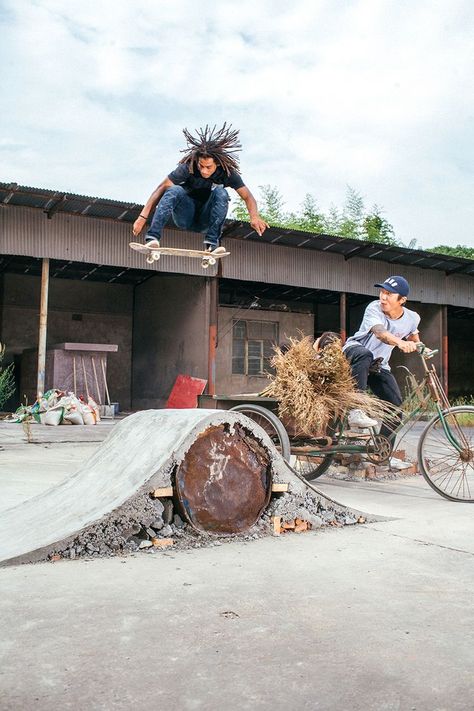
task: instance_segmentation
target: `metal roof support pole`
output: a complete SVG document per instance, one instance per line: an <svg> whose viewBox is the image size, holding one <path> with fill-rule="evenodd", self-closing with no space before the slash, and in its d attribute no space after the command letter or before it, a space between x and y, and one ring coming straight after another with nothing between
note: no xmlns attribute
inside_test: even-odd
<svg viewBox="0 0 474 711"><path fill-rule="evenodd" d="M339 304L340 326L340 333L343 344L346 340L347 336L347 295L344 291L340 293Z"/></svg>
<svg viewBox="0 0 474 711"><path fill-rule="evenodd" d="M218 296L219 280L217 276L209 279L210 296L209 303L209 335L208 358L208 396L215 396L216 362L217 334L218 300Z"/></svg>
<svg viewBox="0 0 474 711"><path fill-rule="evenodd" d="M442 345L442 365L441 369L443 389L448 397L448 378L449 358L448 353L449 349L448 332L448 308L446 304L441 307L441 317L442 339L441 341Z"/></svg>
<svg viewBox="0 0 474 711"><path fill-rule="evenodd" d="M38 349L37 382L37 397L39 398L43 395L45 386L46 345L47 329L48 303L49 277L49 258L43 258L42 263L41 289Z"/></svg>

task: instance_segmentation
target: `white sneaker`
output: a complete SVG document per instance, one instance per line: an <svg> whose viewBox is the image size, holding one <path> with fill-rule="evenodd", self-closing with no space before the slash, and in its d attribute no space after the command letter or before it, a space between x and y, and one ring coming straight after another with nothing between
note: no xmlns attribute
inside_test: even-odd
<svg viewBox="0 0 474 711"><path fill-rule="evenodd" d="M360 409L354 409L348 412L348 422L350 427L365 428L369 428L374 427L378 424L376 420L370 417Z"/></svg>
<svg viewBox="0 0 474 711"><path fill-rule="evenodd" d="M226 251L225 247L221 246L215 246L205 242L204 245L204 251L208 252L212 252L214 254L221 254L225 252Z"/></svg>
<svg viewBox="0 0 474 711"><path fill-rule="evenodd" d="M151 239L147 239L145 243L145 246L153 249L156 248L157 250L160 246L160 241L155 238Z"/></svg>

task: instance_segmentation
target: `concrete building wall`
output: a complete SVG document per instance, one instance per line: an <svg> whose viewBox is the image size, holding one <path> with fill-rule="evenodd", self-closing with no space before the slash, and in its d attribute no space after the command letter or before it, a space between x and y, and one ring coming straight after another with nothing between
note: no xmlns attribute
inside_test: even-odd
<svg viewBox="0 0 474 711"><path fill-rule="evenodd" d="M208 379L208 317L209 309L208 280L200 277L160 274L135 287L135 312L133 336L133 389L132 408L137 409L164 407L178 373Z"/></svg>
<svg viewBox="0 0 474 711"><path fill-rule="evenodd" d="M232 374L232 352L233 332L232 323L235 317L245 320L267 321L278 324L278 339L280 343L286 341L290 337L299 337L301 332L312 336L314 332L314 316L310 314L262 310L241 312L234 308L220 307L218 313L218 345L216 353L216 393L222 395L249 392L257 392L263 389L268 381L267 376L251 376Z"/></svg>
<svg viewBox="0 0 474 711"><path fill-rule="evenodd" d="M327 304L317 304L315 308L315 315L314 319L315 323L315 333L318 334L324 331L331 331L340 332L340 314L339 305Z"/></svg>
<svg viewBox="0 0 474 711"><path fill-rule="evenodd" d="M58 279L51 279L49 288L47 338L47 344L67 342L118 344L119 352L108 354L108 376L111 399L119 402L122 409L130 408L131 392L131 358L133 299L133 290L132 286ZM1 308L2 313L0 341L5 342L7 349L6 362L15 361L17 368L21 367L21 355L24 349L37 348L38 342L40 287L40 278L26 275L4 274L3 281ZM34 382L33 391L37 388Z"/></svg>

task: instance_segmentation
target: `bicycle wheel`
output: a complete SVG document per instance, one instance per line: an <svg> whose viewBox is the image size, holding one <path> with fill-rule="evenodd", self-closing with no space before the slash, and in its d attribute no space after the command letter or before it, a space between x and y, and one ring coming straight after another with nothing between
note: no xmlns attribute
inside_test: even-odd
<svg viewBox="0 0 474 711"><path fill-rule="evenodd" d="M309 481L314 480L323 475L327 470L331 464L334 458L334 454L329 454L311 455L300 452L297 452L298 448L294 448L292 451L296 457L293 467L299 474Z"/></svg>
<svg viewBox="0 0 474 711"><path fill-rule="evenodd" d="M460 444L461 452L456 448L447 436L440 415L436 415L428 424L422 434L418 446L418 461L420 469L427 482L435 491L448 500L462 502L474 502L474 407L466 406L460 406L446 409L443 414L443 420L453 439Z"/></svg>
<svg viewBox="0 0 474 711"><path fill-rule="evenodd" d="M233 411L239 411L251 419L264 429L284 459L288 462L290 461L290 443L288 435L284 426L278 417L272 412L266 408L261 406L249 403L235 406L229 409Z"/></svg>

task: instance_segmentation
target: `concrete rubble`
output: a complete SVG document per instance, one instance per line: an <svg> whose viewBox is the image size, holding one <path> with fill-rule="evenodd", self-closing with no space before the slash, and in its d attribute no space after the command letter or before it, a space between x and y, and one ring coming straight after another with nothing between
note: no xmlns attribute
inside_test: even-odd
<svg viewBox="0 0 474 711"><path fill-rule="evenodd" d="M114 512L98 525L90 527L65 544L56 546L48 554L49 559L58 560L57 556L74 559L80 556L96 557L137 552L153 553L167 548L184 549L205 547L238 540L251 540L274 534L273 517L280 517L283 522L291 522L298 519L308 522L307 531L331 526L338 527L366 522L366 516L347 508L333 504L309 491L304 492L298 485L295 490L273 495L269 505L256 524L245 533L220 535L196 530L182 519L171 499L152 499L143 494L127 504L127 512Z"/></svg>
<svg viewBox="0 0 474 711"><path fill-rule="evenodd" d="M402 477L412 476L418 474L418 467L416 462L409 461L405 461L405 452L396 452L397 456L392 456L389 461L381 464L376 464L368 461L359 454L340 454L335 456L333 462L326 472L324 476L334 479L349 481L365 480L368 481L380 481L396 479Z"/></svg>

